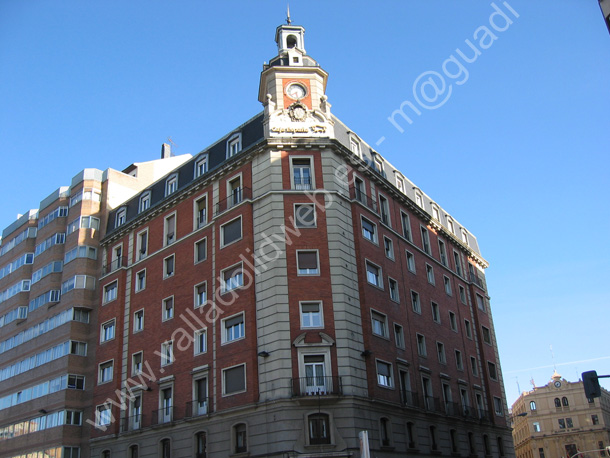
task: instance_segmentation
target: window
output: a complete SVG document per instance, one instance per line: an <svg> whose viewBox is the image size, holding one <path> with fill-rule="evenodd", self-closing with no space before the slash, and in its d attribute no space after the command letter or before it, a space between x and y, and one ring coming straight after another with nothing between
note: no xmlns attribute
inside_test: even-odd
<svg viewBox="0 0 610 458"><path fill-rule="evenodd" d="M298 275L319 275L320 273L318 262L318 251L297 251L297 265Z"/></svg>
<svg viewBox="0 0 610 458"><path fill-rule="evenodd" d="M399 302L399 293L397 284L396 280L392 279L393 278L388 277L388 283L389 287L390 299L395 302Z"/></svg>
<svg viewBox="0 0 610 458"><path fill-rule="evenodd" d="M174 300L173 296L172 296L163 300L162 305L162 321L166 321L173 318L174 316Z"/></svg>
<svg viewBox="0 0 610 458"><path fill-rule="evenodd" d="M223 330L224 328L223 337L223 343L227 343L244 338L245 334L244 314L240 313L240 314L227 318L223 320Z"/></svg>
<svg viewBox="0 0 610 458"><path fill-rule="evenodd" d="M113 362L112 360L100 364L98 368L98 384L105 383L111 381L113 377Z"/></svg>
<svg viewBox="0 0 610 458"><path fill-rule="evenodd" d="M161 458L171 458L171 443L170 439L165 439L161 440L160 445Z"/></svg>
<svg viewBox="0 0 610 458"><path fill-rule="evenodd" d="M411 291L412 307L414 312L420 314L421 314L421 306L420 302L419 295L416 291Z"/></svg>
<svg viewBox="0 0 610 458"><path fill-rule="evenodd" d="M433 426L429 426L429 430L430 442L431 450L435 451L438 450L437 427Z"/></svg>
<svg viewBox="0 0 610 458"><path fill-rule="evenodd" d="M356 140L352 138L350 138L350 149L353 153L359 157L361 157L360 147L360 143Z"/></svg>
<svg viewBox="0 0 610 458"><path fill-rule="evenodd" d="M101 405L96 407L96 426L107 426L111 424L112 418L111 410L109 405ZM109 453L105 456L109 456Z"/></svg>
<svg viewBox="0 0 610 458"><path fill-rule="evenodd" d="M242 222L241 217L239 217L227 223L222 226L220 230L221 234L221 247L224 247L241 239L242 237Z"/></svg>
<svg viewBox="0 0 610 458"><path fill-rule="evenodd" d="M458 276L459 275L461 278L462 274L462 270L460 257L458 252L454 251L453 251L455 266L455 270Z"/></svg>
<svg viewBox="0 0 610 458"><path fill-rule="evenodd" d="M234 433L235 453L243 453L247 452L247 429L245 423L241 423L233 426Z"/></svg>
<svg viewBox="0 0 610 458"><path fill-rule="evenodd" d="M408 270L413 273L416 273L415 260L414 256L411 252L407 251L406 250L406 254L407 266Z"/></svg>
<svg viewBox="0 0 610 458"><path fill-rule="evenodd" d="M242 202L243 198L243 190L241 182L241 176L237 176L227 182L227 209L237 205Z"/></svg>
<svg viewBox="0 0 610 458"><path fill-rule="evenodd" d="M364 218L361 219L362 224L362 228L363 236L366 239L374 243L377 243L376 228L376 227L373 223L368 220Z"/></svg>
<svg viewBox="0 0 610 458"><path fill-rule="evenodd" d="M380 208L381 220L384 224L389 226L390 224L389 206L388 201L384 196L380 195L379 194Z"/></svg>
<svg viewBox="0 0 610 458"><path fill-rule="evenodd" d="M394 333L396 345L399 348L405 348L405 345L403 327L400 325L395 323L394 326Z"/></svg>
<svg viewBox="0 0 610 458"><path fill-rule="evenodd" d="M149 207L150 209L151 199L151 195L150 191L149 191L142 194L139 201L139 211L140 213L146 211Z"/></svg>
<svg viewBox="0 0 610 458"><path fill-rule="evenodd" d="M456 368L461 371L463 371L463 360L461 351L457 350L455 350Z"/></svg>
<svg viewBox="0 0 610 458"><path fill-rule="evenodd" d="M409 215L403 212L401 212L401 216L403 233L404 238L408 240L408 241L412 241L412 235Z"/></svg>
<svg viewBox="0 0 610 458"><path fill-rule="evenodd" d="M378 336L388 338L387 325L387 317L380 313L371 310L372 330L373 334Z"/></svg>
<svg viewBox="0 0 610 458"><path fill-rule="evenodd" d="M600 425L598 415L591 415L591 421L593 425Z"/></svg>
<svg viewBox="0 0 610 458"><path fill-rule="evenodd" d="M393 244L392 240L384 236L384 249L386 257L393 260L394 259L394 255Z"/></svg>
<svg viewBox="0 0 610 458"><path fill-rule="evenodd" d="M139 233L138 232L137 241L137 257L139 261L147 256L148 248L148 231L144 231Z"/></svg>
<svg viewBox="0 0 610 458"><path fill-rule="evenodd" d="M174 214L167 216L164 221L164 245L168 245L176 241L176 216L174 212Z"/></svg>
<svg viewBox="0 0 610 458"><path fill-rule="evenodd" d="M439 241L438 239L440 259L442 264L447 267L448 265L445 242L439 239Z"/></svg>
<svg viewBox="0 0 610 458"><path fill-rule="evenodd" d="M137 375L141 373L142 371L143 357L143 353L141 352L137 352L132 355L132 375Z"/></svg>
<svg viewBox="0 0 610 458"><path fill-rule="evenodd" d="M533 428L534 432L541 432L540 422L533 422Z"/></svg>
<svg viewBox="0 0 610 458"><path fill-rule="evenodd" d="M143 330L144 324L144 310L142 309L135 312L134 311L134 316L133 333L138 332Z"/></svg>
<svg viewBox="0 0 610 458"><path fill-rule="evenodd" d="M573 423L572 418L566 418L566 424L567 428L572 428L574 427Z"/></svg>
<svg viewBox="0 0 610 458"><path fill-rule="evenodd" d="M460 299L463 304L466 304L467 302L465 289L462 285L458 285Z"/></svg>
<svg viewBox="0 0 610 458"><path fill-rule="evenodd" d="M120 208L115 215L115 228L120 226L124 224L126 221L126 215L127 211L126 208Z"/></svg>
<svg viewBox="0 0 610 458"><path fill-rule="evenodd" d="M497 375L496 366L494 363L490 362L488 362L488 367L489 375L492 380L497 380Z"/></svg>
<svg viewBox="0 0 610 458"><path fill-rule="evenodd" d="M447 295L452 295L451 283L449 278L450 277L444 276L444 288Z"/></svg>
<svg viewBox="0 0 610 458"><path fill-rule="evenodd" d="M467 246L469 245L467 232L463 229L461 231L462 236L462 240Z"/></svg>
<svg viewBox="0 0 610 458"><path fill-rule="evenodd" d="M175 257L176 256L172 255L164 259L163 263L164 267L164 278L167 278L173 276L175 271Z"/></svg>
<svg viewBox="0 0 610 458"><path fill-rule="evenodd" d="M313 189L313 180L311 168L311 158L291 158L292 164L292 171L293 189L298 190L309 190Z"/></svg>
<svg viewBox="0 0 610 458"><path fill-rule="evenodd" d="M115 335L115 321L114 319L112 320L102 324L101 326L100 339L102 343L110 340L114 339Z"/></svg>
<svg viewBox="0 0 610 458"><path fill-rule="evenodd" d="M531 411L535 411L537 410L537 406L535 401L531 401L530 404L530 409Z"/></svg>
<svg viewBox="0 0 610 458"><path fill-rule="evenodd" d="M174 362L173 341L168 341L161 344L161 366L166 366Z"/></svg>
<svg viewBox="0 0 610 458"><path fill-rule="evenodd" d="M166 190L165 195L168 196L176 191L178 187L178 178L176 174L174 174L169 177L166 181Z"/></svg>
<svg viewBox="0 0 610 458"><path fill-rule="evenodd" d="M379 267L367 261L366 264L367 278L367 282L377 287L382 288L383 287L381 278L380 269Z"/></svg>
<svg viewBox="0 0 610 458"><path fill-rule="evenodd" d="M449 312L450 329L456 332L458 331L457 324L456 314L454 312L450 311Z"/></svg>
<svg viewBox="0 0 610 458"><path fill-rule="evenodd" d="M421 194L420 194L416 192L415 195L416 203L420 208L424 208L424 202Z"/></svg>
<svg viewBox="0 0 610 458"><path fill-rule="evenodd" d="M317 413L308 416L309 445L316 445L331 444L329 421L329 417L327 414Z"/></svg>
<svg viewBox="0 0 610 458"><path fill-rule="evenodd" d="M204 432L198 432L195 436L195 458L207 458L207 434Z"/></svg>
<svg viewBox="0 0 610 458"><path fill-rule="evenodd" d="M397 175L396 180L396 185L397 189L403 193L405 192L404 181L400 178Z"/></svg>
<svg viewBox="0 0 610 458"><path fill-rule="evenodd" d="M129 447L129 458L139 458L139 454L138 447L137 445L133 445Z"/></svg>
<svg viewBox="0 0 610 458"><path fill-rule="evenodd" d="M555 407L557 408L561 408L561 402L559 398L555 398L554 401Z"/></svg>
<svg viewBox="0 0 610 458"><path fill-rule="evenodd" d="M437 342L437 353L438 359L441 364L446 364L446 360L445 349L444 344L440 342Z"/></svg>
<svg viewBox="0 0 610 458"><path fill-rule="evenodd" d="M119 282L115 281L104 287L104 303L106 303L115 300L117 297L118 283Z"/></svg>
<svg viewBox="0 0 610 458"><path fill-rule="evenodd" d="M393 387L392 366L391 364L381 361L376 361L377 369L377 381L379 385L384 387L391 388Z"/></svg>
<svg viewBox="0 0 610 458"><path fill-rule="evenodd" d="M317 302L307 302L300 304L301 310L301 328L319 328L323 327L322 320L322 316L321 303Z"/></svg>
<svg viewBox="0 0 610 458"><path fill-rule="evenodd" d="M431 302L431 304L432 318L434 322L439 323L441 322L441 319L439 307L437 303L433 302Z"/></svg>
<svg viewBox="0 0 610 458"><path fill-rule="evenodd" d="M416 335L417 345L418 355L421 356L427 356L426 344L425 340L425 336L421 335L422 334L418 334Z"/></svg>
<svg viewBox="0 0 610 458"><path fill-rule="evenodd" d="M241 287L244 285L243 272L242 264L240 263L236 265L222 271L222 293L225 293Z"/></svg>
<svg viewBox="0 0 610 458"><path fill-rule="evenodd" d="M197 415L204 415L208 413L208 394L207 377L203 377L194 380L194 404L195 409L193 413Z"/></svg>
<svg viewBox="0 0 610 458"><path fill-rule="evenodd" d="M195 331L194 336L194 354L199 355L205 353L207 350L207 331L204 329Z"/></svg>
<svg viewBox="0 0 610 458"><path fill-rule="evenodd" d="M569 402L567 398L568 397L562 397L562 405L566 407L569 407Z"/></svg>
<svg viewBox="0 0 610 458"><path fill-rule="evenodd" d="M227 144L227 158L229 158L235 155L241 151L241 133L238 133L233 135L228 139Z"/></svg>
<svg viewBox="0 0 610 458"><path fill-rule="evenodd" d="M161 389L159 394L161 407L158 414L158 423L167 423L172 421L173 413L173 388L170 386Z"/></svg>
<svg viewBox="0 0 610 458"><path fill-rule="evenodd" d="M207 238L205 238L196 242L195 241L194 249L195 253L194 254L194 262L197 263L206 260L207 256Z"/></svg>
<svg viewBox="0 0 610 458"><path fill-rule="evenodd" d="M472 329L471 324L468 320L464 320L465 333L466 333L467 338L472 339Z"/></svg>
<svg viewBox="0 0 610 458"><path fill-rule="evenodd" d="M65 413L65 424L68 425L73 425L80 426L82 421L82 411L66 410Z"/></svg>
<svg viewBox="0 0 610 458"><path fill-rule="evenodd" d="M201 307L205 305L207 301L207 281L198 285L195 285L194 290L195 297L194 300L194 304L195 308Z"/></svg>
<svg viewBox="0 0 610 458"><path fill-rule="evenodd" d="M559 418L561 419L558 419L559 428L561 429L565 429L566 428L565 419Z"/></svg>
<svg viewBox="0 0 610 458"><path fill-rule="evenodd" d="M207 195L199 198L194 201L194 215L195 219L194 224L194 229L199 229L207 224Z"/></svg>
<svg viewBox="0 0 610 458"><path fill-rule="evenodd" d="M421 228L422 248L427 254L431 254L430 243L428 230L426 228L422 227Z"/></svg>
<svg viewBox="0 0 610 458"><path fill-rule="evenodd" d="M245 367L245 363L240 365L225 369L222 370L223 376L223 395L230 395L235 394L246 391Z"/></svg>
<svg viewBox="0 0 610 458"><path fill-rule="evenodd" d="M415 434L414 427L415 427L414 423L408 421L407 426L407 444L409 449L415 449L416 444L415 443Z"/></svg>
<svg viewBox="0 0 610 458"><path fill-rule="evenodd" d="M482 331L483 341L486 343L491 345L491 338L490 331L487 327L483 326L482 327Z"/></svg>
<svg viewBox="0 0 610 458"><path fill-rule="evenodd" d="M146 286L146 270L143 270L136 273L136 280L135 291L138 292L144 290Z"/></svg>
<svg viewBox="0 0 610 458"><path fill-rule="evenodd" d="M363 180L357 177L354 177L354 184L355 196L358 201L362 203L366 204L366 194Z"/></svg>
<svg viewBox="0 0 610 458"><path fill-rule="evenodd" d="M204 156L195 161L194 168L194 178L200 177L208 171L208 157L209 156L205 155Z"/></svg>
<svg viewBox="0 0 610 458"><path fill-rule="evenodd" d="M500 398L496 397L493 398L494 402L494 410L497 415L503 415L503 410L502 401Z"/></svg>
<svg viewBox="0 0 610 458"><path fill-rule="evenodd" d="M295 227L300 228L311 228L316 227L316 210L314 204L295 204L294 209L295 221Z"/></svg>
<svg viewBox="0 0 610 458"><path fill-rule="evenodd" d="M432 265L426 264L426 269L427 279L429 283L434 285L435 283L434 273Z"/></svg>

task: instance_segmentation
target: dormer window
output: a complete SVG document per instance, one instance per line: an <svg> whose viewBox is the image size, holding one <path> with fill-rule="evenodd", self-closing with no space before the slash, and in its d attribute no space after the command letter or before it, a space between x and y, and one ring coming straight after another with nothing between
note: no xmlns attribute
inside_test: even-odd
<svg viewBox="0 0 610 458"><path fill-rule="evenodd" d="M125 223L126 219L126 208L122 208L117 211L115 219L115 227L118 227Z"/></svg>
<svg viewBox="0 0 610 458"><path fill-rule="evenodd" d="M240 152L242 147L241 144L241 133L239 133L232 135L227 141L227 158L229 158L235 155Z"/></svg>
<svg viewBox="0 0 610 458"><path fill-rule="evenodd" d="M166 196L167 196L173 193L177 190L178 186L178 177L175 173L167 179L166 184Z"/></svg>
<svg viewBox="0 0 610 458"><path fill-rule="evenodd" d="M139 208L139 212L143 212L147 210L150 206L151 200L151 196L150 191L149 191L145 193L140 197Z"/></svg>
<svg viewBox="0 0 610 458"><path fill-rule="evenodd" d="M200 158L195 162L194 171L194 177L196 178L201 176L207 172L208 170L208 158L207 154Z"/></svg>
<svg viewBox="0 0 610 458"><path fill-rule="evenodd" d="M359 157L361 157L361 152L360 143L356 140L354 138L350 138L350 149L353 153Z"/></svg>
<svg viewBox="0 0 610 458"><path fill-rule="evenodd" d="M420 208L424 208L424 203L422 195L416 191L415 196L416 203Z"/></svg>

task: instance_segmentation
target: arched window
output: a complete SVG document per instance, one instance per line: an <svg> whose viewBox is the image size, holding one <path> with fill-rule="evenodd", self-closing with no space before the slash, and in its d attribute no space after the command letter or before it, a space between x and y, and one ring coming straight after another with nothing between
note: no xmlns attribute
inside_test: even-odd
<svg viewBox="0 0 610 458"><path fill-rule="evenodd" d="M414 423L410 422L408 422L406 426L407 434L408 448L411 449L415 449L416 445L415 440Z"/></svg>
<svg viewBox="0 0 610 458"><path fill-rule="evenodd" d="M434 426L430 426L429 429L431 448L433 451L438 450L438 445L436 427Z"/></svg>
<svg viewBox="0 0 610 458"><path fill-rule="evenodd" d="M450 435L451 447L452 453L457 453L458 451L457 431L455 429L451 429L450 431Z"/></svg>
<svg viewBox="0 0 610 458"><path fill-rule="evenodd" d="M503 440L501 437L497 437L497 444L500 458L504 456L504 447Z"/></svg>
<svg viewBox="0 0 610 458"><path fill-rule="evenodd" d="M139 458L139 453L138 446L136 445L132 445L129 449L129 458Z"/></svg>
<svg viewBox="0 0 610 458"><path fill-rule="evenodd" d="M569 402L567 398L568 397L564 397L563 396L562 401L563 406L567 407L569 406Z"/></svg>
<svg viewBox="0 0 610 458"><path fill-rule="evenodd" d="M167 438L160 441L160 458L171 458L171 442L169 438Z"/></svg>
<svg viewBox="0 0 610 458"><path fill-rule="evenodd" d="M530 409L531 411L535 411L537 408L536 403L535 401L531 401L530 404Z"/></svg>
<svg viewBox="0 0 610 458"><path fill-rule="evenodd" d="M109 458L111 457L111 453L110 450L103 450L101 454L101 458Z"/></svg>
<svg viewBox="0 0 610 458"><path fill-rule="evenodd" d="M391 445L390 433L391 429L391 424L389 418L380 418L380 431L381 445L387 447Z"/></svg>
<svg viewBox="0 0 610 458"><path fill-rule="evenodd" d="M329 444L331 443L330 430L329 417L327 414L320 413L309 415L308 420L309 441L310 445Z"/></svg>
<svg viewBox="0 0 610 458"><path fill-rule="evenodd" d="M554 399L555 407L561 407L561 402L559 398L556 398Z"/></svg>
<svg viewBox="0 0 610 458"><path fill-rule="evenodd" d="M489 438L487 435L483 435L483 439L484 445L485 455L491 455L491 451L489 442Z"/></svg>
<svg viewBox="0 0 610 458"><path fill-rule="evenodd" d="M206 432L198 432L195 436L195 458L207 458L207 436Z"/></svg>
<svg viewBox="0 0 610 458"><path fill-rule="evenodd" d="M233 426L234 443L234 447L235 453L242 453L247 452L247 429L246 424L242 423Z"/></svg>
<svg viewBox="0 0 610 458"><path fill-rule="evenodd" d="M476 455L476 451L474 439L474 434L471 432L468 433L468 437L469 451L471 456Z"/></svg>

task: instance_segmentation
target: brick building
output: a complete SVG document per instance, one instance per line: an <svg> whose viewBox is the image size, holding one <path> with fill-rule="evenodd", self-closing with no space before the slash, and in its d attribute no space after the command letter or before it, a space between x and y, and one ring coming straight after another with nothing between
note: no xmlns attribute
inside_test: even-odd
<svg viewBox="0 0 610 458"><path fill-rule="evenodd" d="M378 457L439 454L470 456L513 456L497 347L483 272L488 263L481 257L475 237L332 114L325 90L328 75L304 49L304 28L288 24L277 28L278 54L262 70L259 95L264 110L110 213L102 250L104 269L101 279L100 333L115 329L98 347L94 400L97 426L92 433L93 456L167 457L174 456L352 456L358 449L358 432L368 430L371 448Z"/></svg>

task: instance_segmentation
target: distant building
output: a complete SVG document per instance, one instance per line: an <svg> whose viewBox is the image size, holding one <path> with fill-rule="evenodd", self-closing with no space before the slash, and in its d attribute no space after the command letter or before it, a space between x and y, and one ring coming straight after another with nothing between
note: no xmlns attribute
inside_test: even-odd
<svg viewBox="0 0 610 458"><path fill-rule="evenodd" d="M568 458L580 451L603 449L610 444L610 392L602 388L602 397L589 400L585 397L582 381L568 382L555 372L548 384L523 393L512 406L512 412L514 425L513 436L516 458ZM601 451L578 455L584 458L602 457L607 456L607 452Z"/></svg>
<svg viewBox="0 0 610 458"><path fill-rule="evenodd" d="M600 7L606 24L608 28L608 29L610 33L610 0L599 0Z"/></svg>

